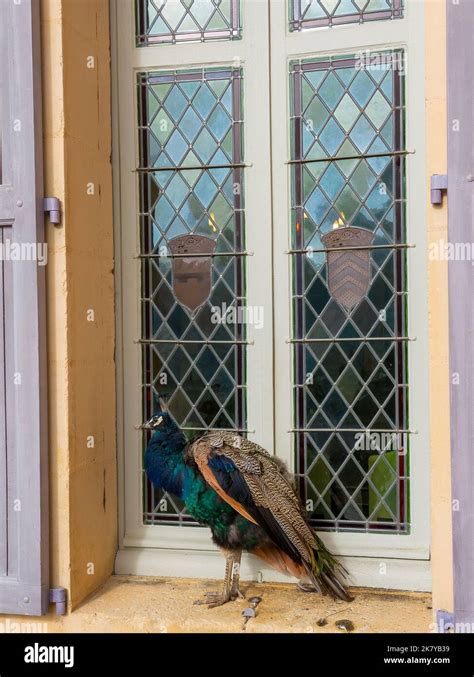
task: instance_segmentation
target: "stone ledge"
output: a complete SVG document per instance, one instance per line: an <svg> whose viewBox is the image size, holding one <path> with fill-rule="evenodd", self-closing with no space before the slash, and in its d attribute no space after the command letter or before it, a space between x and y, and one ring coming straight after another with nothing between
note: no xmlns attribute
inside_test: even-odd
<svg viewBox="0 0 474 677"><path fill-rule="evenodd" d="M201 580L126 576L112 576L101 588L66 617L45 617L48 632L149 632L153 633L174 632L243 632L242 610L248 605L246 600L239 600L214 609L193 605L194 600L202 598L204 591L220 589L221 581L206 582ZM348 619L352 621L355 632L370 633L430 632L433 623L430 594L354 588L355 600L349 604L325 598L315 594L301 592L292 584L263 584L243 582L242 588L248 598L256 594L262 598L256 618L248 620L244 632L345 632L334 625L337 620ZM327 624L321 627L317 625L318 619L337 612L327 618Z"/></svg>

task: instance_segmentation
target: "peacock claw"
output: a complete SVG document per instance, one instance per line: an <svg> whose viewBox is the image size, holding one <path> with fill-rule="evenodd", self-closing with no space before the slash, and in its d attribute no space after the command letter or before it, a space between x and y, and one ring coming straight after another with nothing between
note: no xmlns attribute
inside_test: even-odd
<svg viewBox="0 0 474 677"><path fill-rule="evenodd" d="M231 595L226 595L221 592L204 592L205 599L199 599L194 602L195 605L207 605L209 609L215 607L220 606L230 601L233 601Z"/></svg>

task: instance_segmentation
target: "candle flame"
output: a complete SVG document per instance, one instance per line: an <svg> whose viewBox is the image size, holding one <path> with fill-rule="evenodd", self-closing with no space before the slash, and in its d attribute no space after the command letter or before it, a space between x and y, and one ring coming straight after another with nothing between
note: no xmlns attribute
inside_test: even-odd
<svg viewBox="0 0 474 677"><path fill-rule="evenodd" d="M209 226L213 232L217 232L218 230L216 223L215 215L212 211L209 216L208 223Z"/></svg>
<svg viewBox="0 0 474 677"><path fill-rule="evenodd" d="M333 229L336 229L345 225L346 223L345 216L344 212L340 212L340 214L338 218L333 222Z"/></svg>

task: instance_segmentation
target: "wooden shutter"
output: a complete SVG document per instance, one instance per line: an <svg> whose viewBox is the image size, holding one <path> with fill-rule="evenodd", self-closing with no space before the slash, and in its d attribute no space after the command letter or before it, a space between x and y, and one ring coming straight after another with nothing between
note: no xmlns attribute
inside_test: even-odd
<svg viewBox="0 0 474 677"><path fill-rule="evenodd" d="M474 493L474 468L473 449L474 427L473 409L474 401L474 356L473 333L474 327L473 260L450 260L449 265L450 372L459 375L459 381L452 379L451 390L452 497L459 507L453 511L454 599L455 623L474 623ZM457 3L449 1L447 7L448 154L448 234L450 242L471 246L474 241L474 122L473 118L474 98L471 73L474 59L474 44L472 36L474 21L474 3L469 1Z"/></svg>
<svg viewBox="0 0 474 677"><path fill-rule="evenodd" d="M0 262L0 613L39 615L47 610L48 580L47 469L46 463L47 441L44 266L39 266L32 252L37 250L36 244L44 242L40 60L39 0L0 0L0 125L2 142L0 192L0 240L3 256ZM13 260L15 248L21 252L32 260Z"/></svg>

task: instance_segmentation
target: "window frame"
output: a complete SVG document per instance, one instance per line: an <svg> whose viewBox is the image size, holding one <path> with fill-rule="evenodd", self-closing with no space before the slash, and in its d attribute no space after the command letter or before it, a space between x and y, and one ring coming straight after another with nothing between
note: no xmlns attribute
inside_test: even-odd
<svg viewBox="0 0 474 677"><path fill-rule="evenodd" d="M289 32L285 3L280 0L271 4L271 34L278 34L285 30L286 39L272 41L272 131L274 242L275 292L275 298L290 297L291 283L290 261L282 261L282 253L290 250L290 175L286 164L290 158L289 103L288 72L291 59L356 54L369 48L374 51L401 48L406 50L408 66L406 77L406 147L410 150L416 147L416 153L408 155L406 174L406 205L407 241L416 245L413 249L407 249L407 287L411 294L408 300L409 335L417 338L410 344L408 354L410 428L418 432L411 441L411 534L389 534L334 532L321 532L322 538L338 553L343 556L429 560L429 495L428 366L427 351L428 343L427 290L425 190L424 77L424 41L420 36L419 27L424 25L424 9L421 2L406 2L404 17L395 21L369 22L360 26L348 24L334 29L326 28L307 29L300 32ZM285 383L292 382L291 346L278 339L275 344L275 362L282 366L275 374L275 453L293 467L293 456L287 433L293 426L292 412L282 394ZM275 305L275 337L289 337L292 324L290 303ZM334 48L335 29L340 35L340 48ZM286 108L280 104L286 100ZM411 224L416 224L416 232Z"/></svg>
<svg viewBox="0 0 474 677"><path fill-rule="evenodd" d="M425 17L421 3L407 2L404 19L289 32L286 0L274 0L270 3L244 1L242 7L243 38L237 41L151 45L145 48L135 47L133 1L111 0L112 29L114 210L116 229L118 425L119 473L119 550L116 561L116 572L146 575L220 576L222 562L207 529L176 526L144 526L141 522L142 511L139 466L140 445L139 432L133 428L141 422L140 361L136 340L140 332L139 289L139 270L133 258L138 252L137 194L131 177L137 156L137 135L135 131L135 73L140 70L163 70L235 63L236 53L244 70L244 117L245 159L253 166L246 170L246 224L247 249L254 252L247 269L248 304L273 308L274 318L266 318L264 329L258 332L250 328L249 339L256 342L248 351L248 428L259 432L248 435L294 467L289 431L293 426L291 406L291 325L289 259L290 176L287 163L289 156L289 107L288 62L293 58L333 54L352 54L362 49L400 47L406 49L415 65L407 76L407 148L417 147L407 174L407 222L419 224L415 249L408 250L409 282L413 282L416 269L418 293L409 301L410 332L418 338L409 353L408 366L413 386L410 404L411 427L417 429L416 446L422 453L412 452L411 475L418 487L411 504L413 529L411 535L320 532L324 541L344 558L354 584L402 589L427 590L431 588L429 558L429 511L427 309L425 202L424 131L424 41L418 36ZM251 556L244 559L242 575L254 577L259 570L266 580L287 580ZM269 56L266 48L259 50L264 58L255 58L257 42L269 46L269 30L286 38L271 43L271 103L260 83L268 80ZM383 558L390 558L390 567L381 582L378 565ZM252 263L268 260L269 266L259 266L258 273L252 276ZM334 50L335 29L345 46ZM260 197L273 192L272 205ZM271 398L264 394L275 392L275 409ZM259 228L252 228L257 213ZM252 86L259 95L251 99ZM414 242L410 228L407 240ZM273 299L285 299L273 306Z"/></svg>
<svg viewBox="0 0 474 677"><path fill-rule="evenodd" d="M243 35L241 39L224 41L212 40L201 43L160 44L137 48L135 38L134 0L111 0L113 92L113 133L115 153L113 159L114 178L117 276L117 341L119 496L119 535L120 549L117 560L118 567L127 548L148 547L162 549L217 551L211 540L208 530L192 526L146 525L142 524L141 479L140 467L141 431L134 428L142 423L140 388L141 376L140 346L134 343L139 338L141 330L139 261L133 258L139 251L138 187L129 176L134 176L138 158L138 135L136 131L136 72L159 71L221 66L241 66L243 71L244 133L244 158L247 166L244 171L246 250L253 253L248 257L246 275L247 305L272 307L271 267L262 275L252 274L252 268L269 250L271 239L271 204L265 198L271 191L268 168L270 155L269 100L266 90L258 87L268 76L268 55L256 61L254 45L263 36L259 26L264 26L264 40L267 45L266 23L267 9L264 3L244 3L242 10ZM268 347L273 345L273 325L269 317L261 330L248 324L247 339L251 344L247 346L247 427L251 432L247 435L270 450L274 447L272 420L273 412L271 399L263 397L262 383L273 390L273 356ZM247 117L261 122L253 127L245 123ZM124 228L126 223L133 224L133 228Z"/></svg>

